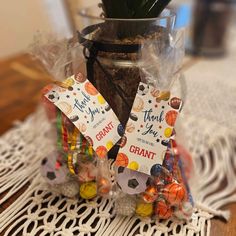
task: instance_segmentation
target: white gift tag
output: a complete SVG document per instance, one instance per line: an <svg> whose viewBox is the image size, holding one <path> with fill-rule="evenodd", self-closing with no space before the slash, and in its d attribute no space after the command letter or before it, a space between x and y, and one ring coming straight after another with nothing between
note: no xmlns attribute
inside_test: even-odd
<svg viewBox="0 0 236 236"><path fill-rule="evenodd" d="M133 104L131 113L125 129L125 137L122 137L123 141L116 160L116 165L122 166L151 175L151 169L154 165L163 163L164 158L170 138L172 135L174 125L182 103L180 99L176 97L170 98L170 91L161 91L151 86L145 84L141 82L138 87L138 91Z"/></svg>
<svg viewBox="0 0 236 236"><path fill-rule="evenodd" d="M85 137L88 141L92 145L98 156L102 157L106 156L107 153L114 145L120 138L118 133L121 126L120 122L111 108L108 104L103 97L91 83L87 80L83 74L79 73L70 77L63 82L66 88L55 85L45 96L47 98L57 106L73 123L80 131Z"/></svg>

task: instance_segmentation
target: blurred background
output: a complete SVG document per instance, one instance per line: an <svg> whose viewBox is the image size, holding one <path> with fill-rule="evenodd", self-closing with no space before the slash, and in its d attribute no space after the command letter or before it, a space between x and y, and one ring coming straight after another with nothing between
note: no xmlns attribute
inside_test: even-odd
<svg viewBox="0 0 236 236"><path fill-rule="evenodd" d="M76 16L78 9L97 4L100 0L33 0L35 1L27 0L16 1L10 0L8 1L0 0L0 26L1 30L0 35L1 40L0 49L0 59L8 57L26 50L31 42L33 37L37 31L44 32L52 32L63 37L71 37L74 24L80 24L76 20ZM228 30L228 25L234 25L236 28L235 0L173 0L169 6L176 8L178 13L177 22L178 27L184 26L188 28L192 37L191 42L189 40L187 46L192 50L199 51L199 47L203 46L206 53L212 51L211 47L217 48L220 55ZM192 42L195 46L195 49L192 48Z"/></svg>
<svg viewBox="0 0 236 236"><path fill-rule="evenodd" d="M50 32L54 32L63 36L71 36L71 20L72 14L76 14L77 9L85 7L91 5L96 4L97 0L72 0L68 1L60 0L24 0L18 1L10 0L8 1L0 0L0 26L1 30L0 35L1 40L0 49L0 58L8 57L26 50L29 45L32 41L33 37L37 31Z"/></svg>

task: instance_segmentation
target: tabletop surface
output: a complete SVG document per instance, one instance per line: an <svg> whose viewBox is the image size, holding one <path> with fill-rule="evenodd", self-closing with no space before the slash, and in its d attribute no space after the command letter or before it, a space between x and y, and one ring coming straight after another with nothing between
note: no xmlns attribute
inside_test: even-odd
<svg viewBox="0 0 236 236"><path fill-rule="evenodd" d="M28 55L23 54L4 60L0 61L0 86L1 90L0 97L0 136L14 125L14 121L19 120L23 120L36 109L40 99L40 89L50 82L50 76L44 72L39 62L35 61ZM228 223L216 218L211 221L212 225L211 232L211 236L221 236L225 235L232 236L236 236L236 213L236 203L227 206L223 209L231 209L231 217ZM6 202L0 206L0 214L16 199L27 189L27 184L18 192ZM197 61L202 59L187 58L184 64L184 70L188 70L188 68L194 66ZM0 194L0 200L4 195L6 194ZM0 234L0 236L4 236L4 232Z"/></svg>

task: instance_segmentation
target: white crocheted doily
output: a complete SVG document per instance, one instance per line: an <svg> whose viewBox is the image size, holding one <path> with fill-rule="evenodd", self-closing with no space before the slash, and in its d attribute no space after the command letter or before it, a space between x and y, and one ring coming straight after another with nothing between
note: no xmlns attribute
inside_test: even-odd
<svg viewBox="0 0 236 236"><path fill-rule="evenodd" d="M65 236L80 235L116 236L135 235L202 235L210 235L210 219L216 215L229 219L229 212L218 210L224 205L231 202L236 202L236 182L231 180L236 178L236 155L236 108L235 104L236 98L236 81L233 77L236 73L234 63L236 59L236 44L227 59L212 61L202 60L185 73L187 84L187 98L183 114L178 125L179 138L190 151L193 157L196 173L191 185L196 207L191 219L187 222L173 222L169 220L155 222L149 219L141 220L136 217L122 217L113 215L113 200L97 198L92 201L73 200L63 197L52 191L44 182L39 173L40 160L53 148L49 140L49 125L41 108L23 123L16 123L16 126L0 138L0 193L8 192L0 201L0 205L6 201L24 186L28 184L26 191L11 205L0 214L0 232L5 230L5 235L22 235L26 236L45 235ZM222 181L225 183L222 188Z"/></svg>

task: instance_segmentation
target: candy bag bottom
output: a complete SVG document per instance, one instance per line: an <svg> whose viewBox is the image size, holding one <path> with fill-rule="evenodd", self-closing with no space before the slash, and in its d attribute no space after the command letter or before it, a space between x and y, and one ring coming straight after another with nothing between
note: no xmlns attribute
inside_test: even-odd
<svg viewBox="0 0 236 236"><path fill-rule="evenodd" d="M92 147L92 145L80 132L64 114L51 103L47 103L46 109L52 128L52 132L54 131L55 135L53 136L55 140L54 146L54 150L43 159L41 163L41 173L48 184L58 192L66 197L73 198L79 196L84 199L92 199L98 195L104 197L109 194L111 187L111 180L108 159L106 155L102 158L97 156Z"/></svg>
<svg viewBox="0 0 236 236"><path fill-rule="evenodd" d="M115 201L115 210L117 214L127 216L136 215L140 217L151 217L161 219L177 218L181 220L188 220L192 214L194 205L187 181L185 175L181 159L181 155L178 151L178 147L175 141L171 139L171 144L167 151L162 165L157 164L151 171L152 175L148 175L137 171L120 166L121 167L115 167L116 171L116 180L119 191L119 193Z"/></svg>

